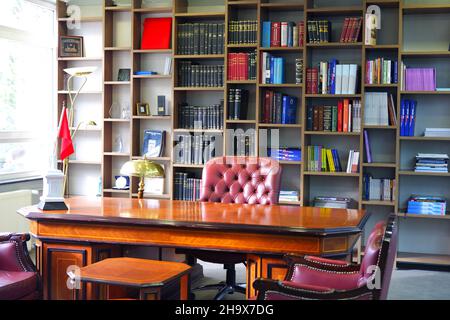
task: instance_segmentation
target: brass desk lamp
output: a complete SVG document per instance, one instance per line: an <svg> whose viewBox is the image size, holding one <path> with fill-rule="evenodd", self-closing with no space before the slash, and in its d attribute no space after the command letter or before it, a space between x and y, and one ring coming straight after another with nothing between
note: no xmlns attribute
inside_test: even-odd
<svg viewBox="0 0 450 320"><path fill-rule="evenodd" d="M164 177L164 170L160 164L151 161L144 158L145 159L134 160L128 161L121 167L120 173L127 176L131 176L140 178L138 193L138 199L142 199L144 191L144 177L159 178Z"/></svg>

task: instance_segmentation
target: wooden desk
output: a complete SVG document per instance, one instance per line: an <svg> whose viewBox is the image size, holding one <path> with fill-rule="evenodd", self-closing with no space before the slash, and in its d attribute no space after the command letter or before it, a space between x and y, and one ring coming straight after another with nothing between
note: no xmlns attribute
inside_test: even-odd
<svg viewBox="0 0 450 320"><path fill-rule="evenodd" d="M106 258L120 255L120 245L127 244L178 248L203 249L243 253L247 254L247 297L255 295L251 284L256 277L263 277L279 279L284 276L285 266L281 258L284 253L294 253L327 256L345 256L349 254L359 236L368 216L363 210L328 209L308 207L247 205L161 200L143 200L123 198L97 198L75 197L66 200L69 211L42 211L33 206L23 208L17 211L31 222L31 232L37 240L37 266L43 278L44 299L71 299L71 294L66 285L66 268L71 265L84 266ZM88 298L93 295L93 289L88 286L84 291Z"/></svg>

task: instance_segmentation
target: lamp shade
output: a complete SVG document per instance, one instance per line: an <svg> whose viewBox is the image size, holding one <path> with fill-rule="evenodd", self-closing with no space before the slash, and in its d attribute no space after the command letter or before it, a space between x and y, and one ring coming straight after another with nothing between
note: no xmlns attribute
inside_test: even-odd
<svg viewBox="0 0 450 320"><path fill-rule="evenodd" d="M97 70L97 67L93 66L91 67L82 67L68 68L64 69L65 72L72 76L80 77L89 75Z"/></svg>
<svg viewBox="0 0 450 320"><path fill-rule="evenodd" d="M143 177L164 177L164 170L160 164L144 159L135 160L127 161L122 167L120 171L122 175L138 177L142 178Z"/></svg>

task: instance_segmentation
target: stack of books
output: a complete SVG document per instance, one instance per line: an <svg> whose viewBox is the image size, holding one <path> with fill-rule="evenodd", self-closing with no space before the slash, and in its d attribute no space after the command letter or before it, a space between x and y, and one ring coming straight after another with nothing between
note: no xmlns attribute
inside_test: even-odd
<svg viewBox="0 0 450 320"><path fill-rule="evenodd" d="M378 58L374 60L368 60L366 63L366 73L365 84L394 84L398 82L397 61L387 60L383 58Z"/></svg>
<svg viewBox="0 0 450 320"><path fill-rule="evenodd" d="M321 146L307 146L306 153L306 170L313 172L341 172L342 170L341 163L339 157L338 151L335 149L328 149Z"/></svg>
<svg viewBox="0 0 450 320"><path fill-rule="evenodd" d="M246 20L244 21L229 21L229 25L228 42L230 44L257 44L257 20Z"/></svg>
<svg viewBox="0 0 450 320"><path fill-rule="evenodd" d="M425 137L450 137L450 128L426 128L424 134Z"/></svg>
<svg viewBox="0 0 450 320"><path fill-rule="evenodd" d="M278 148L269 148L268 151L268 156L276 160L281 161L301 161L301 149L299 148L293 148L282 147Z"/></svg>
<svg viewBox="0 0 450 320"><path fill-rule="evenodd" d="M224 35L225 27L224 23L184 23L178 24L177 41L177 54L184 55L220 54L224 54Z"/></svg>
<svg viewBox="0 0 450 320"><path fill-rule="evenodd" d="M360 100L354 100L345 99L338 101L338 106L307 106L307 131L319 131L342 132L360 132L361 128L361 104Z"/></svg>
<svg viewBox="0 0 450 320"><path fill-rule="evenodd" d="M394 102L393 95L386 92L365 92L365 107L364 112L365 120L364 118L365 125L382 125L386 126L390 125L397 126L397 119Z"/></svg>
<svg viewBox="0 0 450 320"><path fill-rule="evenodd" d="M264 99L262 111L262 123L267 123L295 124L297 119L297 107L298 99L295 97L283 94L279 92L275 92L271 90L266 90L264 95Z"/></svg>
<svg viewBox="0 0 450 320"><path fill-rule="evenodd" d="M237 88L228 88L228 120L241 120L246 119L248 108L248 90Z"/></svg>
<svg viewBox="0 0 450 320"><path fill-rule="evenodd" d="M298 191L293 190L293 191L282 190L280 191L279 200L281 202L298 202L299 200L299 195Z"/></svg>
<svg viewBox="0 0 450 320"><path fill-rule="evenodd" d="M285 58L281 57L277 57L270 54L264 51L262 55L261 72L262 78L261 80L263 84L283 84L285 77L285 68L284 70L285 62Z"/></svg>
<svg viewBox="0 0 450 320"><path fill-rule="evenodd" d="M446 215L446 199L442 197L432 196L422 196L414 195L409 198L407 212L409 214L416 214L439 215Z"/></svg>
<svg viewBox="0 0 450 320"><path fill-rule="evenodd" d="M402 61L401 70L401 74L400 74L402 90L405 91L436 91L436 68L407 68Z"/></svg>
<svg viewBox="0 0 450 320"><path fill-rule="evenodd" d="M228 53L228 61L227 70L228 80L234 80L232 81L241 80L256 80L256 74L257 70L256 65L256 50L255 52L245 53Z"/></svg>
<svg viewBox="0 0 450 320"><path fill-rule="evenodd" d="M361 32L362 22L362 18L360 17L345 17L344 22L339 41L342 43L355 43L359 41Z"/></svg>
<svg viewBox="0 0 450 320"><path fill-rule="evenodd" d="M223 87L224 83L224 65L197 65L190 61L180 61L178 68L178 86L185 87Z"/></svg>
<svg viewBox="0 0 450 320"><path fill-rule="evenodd" d="M388 179L384 178L378 179L373 178L371 174L364 174L363 182L364 188L364 199L366 200L395 201L395 179Z"/></svg>
<svg viewBox="0 0 450 320"><path fill-rule="evenodd" d="M415 172L428 172L441 173L439 172L448 173L448 160L449 158L447 154L433 154L417 153L416 159Z"/></svg>
<svg viewBox="0 0 450 320"><path fill-rule="evenodd" d="M328 208L334 208L347 209L351 207L353 202L354 202L353 199L345 197L330 197L318 196L314 198L314 205L315 207Z"/></svg>
<svg viewBox="0 0 450 320"><path fill-rule="evenodd" d="M192 135L188 134L186 135L180 135L176 137L175 147L174 152L174 162L178 164L193 164L198 165L205 164L207 161L216 156L216 136L212 135Z"/></svg>
<svg viewBox="0 0 450 320"><path fill-rule="evenodd" d="M416 113L417 101L408 99L401 99L400 112L400 136L414 136L415 123L416 117Z"/></svg>
<svg viewBox="0 0 450 320"><path fill-rule="evenodd" d="M358 67L356 64L338 64L338 60L334 59L329 62L325 61L320 62L318 68L307 68L306 75L306 89L308 94L355 94L358 87L357 75Z"/></svg>
<svg viewBox="0 0 450 320"><path fill-rule="evenodd" d="M330 42L331 34L331 25L330 21L326 20L309 20L307 22L308 42L311 43L326 43Z"/></svg>
<svg viewBox="0 0 450 320"><path fill-rule="evenodd" d="M303 21L297 23L293 22L283 22L263 21L262 26L262 48L277 47L299 47L303 46L304 42L304 33L305 33Z"/></svg>
<svg viewBox="0 0 450 320"><path fill-rule="evenodd" d="M212 129L219 130L223 129L223 100L221 100L221 103L209 106L191 106L186 103L181 104L179 107L179 128L190 129Z"/></svg>
<svg viewBox="0 0 450 320"><path fill-rule="evenodd" d="M195 178L189 178L189 174L181 172L176 172L174 178L174 200L194 201L198 201L200 199L201 179Z"/></svg>

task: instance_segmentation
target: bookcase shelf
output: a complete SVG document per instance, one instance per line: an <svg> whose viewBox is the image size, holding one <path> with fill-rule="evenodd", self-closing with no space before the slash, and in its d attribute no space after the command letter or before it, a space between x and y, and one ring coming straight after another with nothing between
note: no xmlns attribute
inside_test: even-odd
<svg viewBox="0 0 450 320"><path fill-rule="evenodd" d="M360 136L360 132L341 132L323 131L305 131L304 134L307 135L321 135L338 136Z"/></svg>
<svg viewBox="0 0 450 320"><path fill-rule="evenodd" d="M405 95L450 95L450 91L401 91L400 94Z"/></svg>
<svg viewBox="0 0 450 320"><path fill-rule="evenodd" d="M305 94L305 97L308 98L337 98L335 99L344 98L361 98L361 94Z"/></svg>
<svg viewBox="0 0 450 320"><path fill-rule="evenodd" d="M286 3L280 2L282 3L261 3L260 5L262 9L275 10L304 10L304 4L300 3L296 3L284 2Z"/></svg>
<svg viewBox="0 0 450 320"><path fill-rule="evenodd" d="M413 57L426 57L424 58L431 57L449 57L450 55L450 51L402 51L401 54L402 56Z"/></svg>
<svg viewBox="0 0 450 320"><path fill-rule="evenodd" d="M223 91L224 89L224 87L174 87L174 91Z"/></svg>
<svg viewBox="0 0 450 320"><path fill-rule="evenodd" d="M405 4L407 5L403 5L403 13L406 14L425 14L423 13L432 14L449 13L450 11L450 4Z"/></svg>
<svg viewBox="0 0 450 320"><path fill-rule="evenodd" d="M147 49L149 50L141 49L137 49L133 50L133 53L140 54L163 54L165 53L170 54L174 51L171 49Z"/></svg>
<svg viewBox="0 0 450 320"><path fill-rule="evenodd" d="M401 136L400 135L399 140L410 141L450 141L450 137L435 137L417 136Z"/></svg>
<svg viewBox="0 0 450 320"><path fill-rule="evenodd" d="M331 176L340 177L351 177L356 178L354 177L359 177L359 173L355 173L339 172L327 172L317 171L319 172L311 171L306 171L305 170L304 175L313 176L328 176L333 177Z"/></svg>
<svg viewBox="0 0 450 320"><path fill-rule="evenodd" d="M144 14L153 13L172 13L172 7L147 7L145 8L134 8L133 11L135 13L140 13Z"/></svg>
<svg viewBox="0 0 450 320"><path fill-rule="evenodd" d="M104 8L106 10L104 11L121 12L131 12L132 10L131 6L108 6Z"/></svg>
<svg viewBox="0 0 450 320"><path fill-rule="evenodd" d="M196 55L174 55L174 58L177 59L222 59L225 57L224 54L206 54L202 55L198 54Z"/></svg>
<svg viewBox="0 0 450 320"><path fill-rule="evenodd" d="M403 212L398 213L398 216L401 217L407 218L426 219L450 219L450 215L447 211L446 215L437 215L419 214L412 214L404 212L407 210L403 210Z"/></svg>
<svg viewBox="0 0 450 320"><path fill-rule="evenodd" d="M174 14L175 18L189 18L194 19L213 18L224 18L226 13L222 12L189 12L187 13L176 13Z"/></svg>
<svg viewBox="0 0 450 320"><path fill-rule="evenodd" d="M402 170L398 172L400 174L398 175L411 176L427 176L434 177L432 176L441 177L450 177L450 173L448 172L418 172L406 170Z"/></svg>
<svg viewBox="0 0 450 320"><path fill-rule="evenodd" d="M329 43L306 43L306 47L315 48L327 49L331 48L336 49L350 49L359 48L363 47L361 42L351 43L331 42L327 42Z"/></svg>
<svg viewBox="0 0 450 320"><path fill-rule="evenodd" d="M303 85L301 84L285 83L283 84L258 84L259 87L268 88L302 88Z"/></svg>
<svg viewBox="0 0 450 320"><path fill-rule="evenodd" d="M258 125L259 127L276 128L302 128L302 125L300 124L288 124L270 123L259 123Z"/></svg>
<svg viewBox="0 0 450 320"><path fill-rule="evenodd" d="M353 14L357 14L361 13L362 14L364 10L362 6L344 6L340 7L334 7L312 8L308 8L307 11L308 14L317 14L330 16L331 15L338 15Z"/></svg>
<svg viewBox="0 0 450 320"><path fill-rule="evenodd" d="M395 207L395 202L393 201L389 201L371 200L362 200L361 203L363 205L381 206L384 206Z"/></svg>
<svg viewBox="0 0 450 320"><path fill-rule="evenodd" d="M396 83L392 84L364 84L365 87L370 88L397 88L398 86L398 84Z"/></svg>
<svg viewBox="0 0 450 320"><path fill-rule="evenodd" d="M299 52L303 50L305 48L301 47L263 47L259 48L260 51L275 52L282 52L286 51L291 52Z"/></svg>
<svg viewBox="0 0 450 320"><path fill-rule="evenodd" d="M385 168L396 168L397 166L397 164L395 163L384 163L378 162L380 163L373 162L371 163L363 163L363 167L368 167Z"/></svg>

